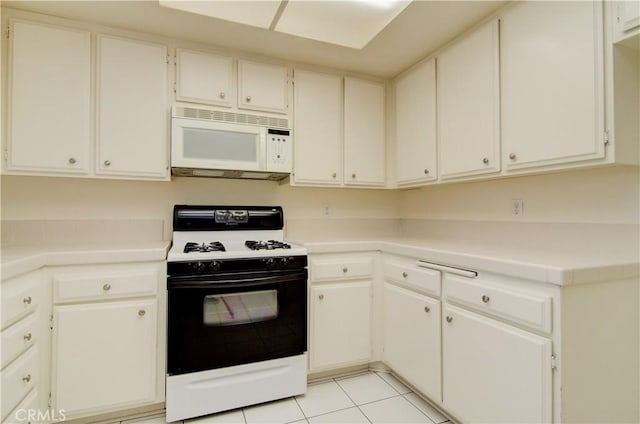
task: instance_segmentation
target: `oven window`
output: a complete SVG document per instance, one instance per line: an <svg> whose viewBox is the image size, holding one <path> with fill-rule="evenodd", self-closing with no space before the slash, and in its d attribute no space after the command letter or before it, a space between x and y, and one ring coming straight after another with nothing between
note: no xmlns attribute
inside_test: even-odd
<svg viewBox="0 0 640 424"><path fill-rule="evenodd" d="M203 304L203 324L206 326L224 326L237 325L274 319L278 318L277 290L265 290L263 291L257 291L237 293L231 293L205 296Z"/></svg>

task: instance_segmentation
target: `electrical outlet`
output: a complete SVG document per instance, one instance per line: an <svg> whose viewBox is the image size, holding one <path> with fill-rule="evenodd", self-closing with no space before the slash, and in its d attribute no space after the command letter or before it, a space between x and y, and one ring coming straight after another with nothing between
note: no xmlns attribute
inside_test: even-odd
<svg viewBox="0 0 640 424"><path fill-rule="evenodd" d="M513 217L520 218L523 216L523 200L521 199L512 199L511 202L511 213Z"/></svg>

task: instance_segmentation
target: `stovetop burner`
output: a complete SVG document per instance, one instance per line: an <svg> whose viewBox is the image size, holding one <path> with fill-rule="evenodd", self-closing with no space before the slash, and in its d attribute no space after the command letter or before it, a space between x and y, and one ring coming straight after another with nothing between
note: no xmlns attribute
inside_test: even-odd
<svg viewBox="0 0 640 424"><path fill-rule="evenodd" d="M248 240L244 243L246 247L252 250L265 250L286 249L290 249L291 245L290 244L274 240L262 241L258 241Z"/></svg>
<svg viewBox="0 0 640 424"><path fill-rule="evenodd" d="M200 244L193 242L186 242L183 252L185 253L196 252L205 252L224 251L226 250L224 246L221 242L217 241L215 242L211 242L207 244L204 243Z"/></svg>

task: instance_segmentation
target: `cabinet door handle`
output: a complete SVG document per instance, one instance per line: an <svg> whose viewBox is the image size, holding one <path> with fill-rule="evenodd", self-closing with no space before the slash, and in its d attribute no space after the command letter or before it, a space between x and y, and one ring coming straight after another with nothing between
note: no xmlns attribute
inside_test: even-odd
<svg viewBox="0 0 640 424"><path fill-rule="evenodd" d="M72 157L68 159L69 164L73 164L72 165L76 163L77 162L75 158L73 157Z"/></svg>
<svg viewBox="0 0 640 424"><path fill-rule="evenodd" d="M356 178L356 174L354 172L352 175L353 180L354 179Z"/></svg>
<svg viewBox="0 0 640 424"><path fill-rule="evenodd" d="M483 295L482 298L481 297L483 303L489 303L490 299L490 297L486 295Z"/></svg>
<svg viewBox="0 0 640 424"><path fill-rule="evenodd" d="M319 300L323 300L324 298L324 294L321 294L318 296Z"/></svg>
<svg viewBox="0 0 640 424"><path fill-rule="evenodd" d="M403 272L402 275L403 278L407 278L408 277L408 273L407 272Z"/></svg>
<svg viewBox="0 0 640 424"><path fill-rule="evenodd" d="M348 268L346 267L345 266L342 270L343 273L347 273L348 272Z"/></svg>
<svg viewBox="0 0 640 424"><path fill-rule="evenodd" d="M220 92L219 94L219 98L221 99L225 99L226 96L225 92Z"/></svg>
<svg viewBox="0 0 640 424"><path fill-rule="evenodd" d="M146 312L145 310L140 310L139 309L138 314L140 317L145 316Z"/></svg>
<svg viewBox="0 0 640 424"><path fill-rule="evenodd" d="M24 340L28 342L29 341L31 341L32 337L32 333L26 333L23 337Z"/></svg>
<svg viewBox="0 0 640 424"><path fill-rule="evenodd" d="M22 378L22 381L26 383L29 383L31 380L31 374L28 374Z"/></svg>
<svg viewBox="0 0 640 424"><path fill-rule="evenodd" d="M447 322L450 323L453 321L453 317L451 316L447 316L446 319Z"/></svg>
<svg viewBox="0 0 640 424"><path fill-rule="evenodd" d="M246 96L246 102L249 103L250 103L252 99L251 96Z"/></svg>
<svg viewBox="0 0 640 424"><path fill-rule="evenodd" d="M111 165L111 161L109 160L105 160L104 162L104 166L108 167L109 166Z"/></svg>
<svg viewBox="0 0 640 424"><path fill-rule="evenodd" d="M516 154L514 153L510 153L509 155L509 159L514 160L517 158Z"/></svg>
<svg viewBox="0 0 640 424"><path fill-rule="evenodd" d="M32 302L32 298L31 296L27 296L27 297L23 299L23 303L26 305L30 305Z"/></svg>
<svg viewBox="0 0 640 424"><path fill-rule="evenodd" d="M483 162L485 165L489 164L489 159L485 157L484 159L483 157Z"/></svg>
<svg viewBox="0 0 640 424"><path fill-rule="evenodd" d="M424 169L424 174L427 175L429 174L429 170L428 169Z"/></svg>
<svg viewBox="0 0 640 424"><path fill-rule="evenodd" d="M430 312L430 307L426 306L425 305L424 310L427 314L428 313Z"/></svg>
<svg viewBox="0 0 640 424"><path fill-rule="evenodd" d="M109 291L111 289L111 285L107 283L103 285L103 290L105 291Z"/></svg>
<svg viewBox="0 0 640 424"><path fill-rule="evenodd" d="M332 178L336 178L337 177L337 173L335 172L333 173L332 174Z"/></svg>

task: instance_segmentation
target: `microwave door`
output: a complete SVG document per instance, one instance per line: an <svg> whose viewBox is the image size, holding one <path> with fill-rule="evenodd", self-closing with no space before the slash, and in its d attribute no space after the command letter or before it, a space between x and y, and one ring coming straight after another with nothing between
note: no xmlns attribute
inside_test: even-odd
<svg viewBox="0 0 640 424"><path fill-rule="evenodd" d="M264 166L264 129L257 127L173 118L172 131L172 166L184 168L217 169L260 171Z"/></svg>

